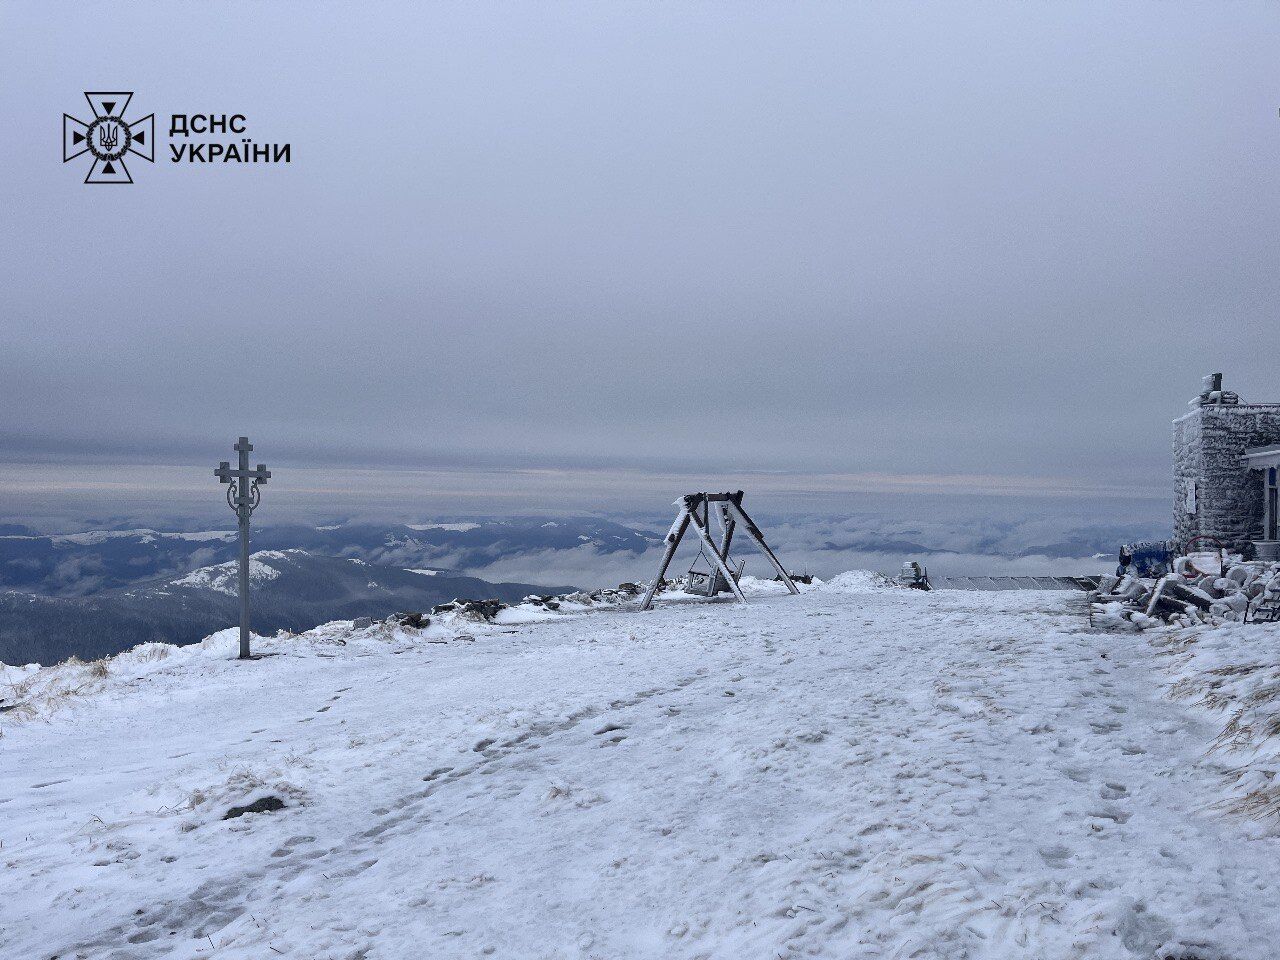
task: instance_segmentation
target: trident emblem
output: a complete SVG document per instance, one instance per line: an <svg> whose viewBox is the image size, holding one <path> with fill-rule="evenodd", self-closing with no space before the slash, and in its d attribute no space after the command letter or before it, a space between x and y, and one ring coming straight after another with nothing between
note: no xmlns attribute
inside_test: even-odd
<svg viewBox="0 0 1280 960"><path fill-rule="evenodd" d="M107 151L114 151L118 144L119 136L119 128L118 124L108 122L103 124L99 128L101 146Z"/></svg>

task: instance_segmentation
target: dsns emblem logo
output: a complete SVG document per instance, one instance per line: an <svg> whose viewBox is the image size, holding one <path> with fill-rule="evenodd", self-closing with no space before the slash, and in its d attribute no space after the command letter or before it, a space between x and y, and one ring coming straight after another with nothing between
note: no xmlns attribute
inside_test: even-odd
<svg viewBox="0 0 1280 960"><path fill-rule="evenodd" d="M63 113L63 163L88 153L93 159L84 183L93 184L133 183L125 162L126 154L132 154L154 163L154 113L130 122L123 119L133 92L86 92L85 96L92 110L93 119L87 123Z"/></svg>

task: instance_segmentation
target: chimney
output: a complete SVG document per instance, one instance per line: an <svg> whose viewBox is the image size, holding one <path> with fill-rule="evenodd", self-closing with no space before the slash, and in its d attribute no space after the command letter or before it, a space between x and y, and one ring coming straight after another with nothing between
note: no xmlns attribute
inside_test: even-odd
<svg viewBox="0 0 1280 960"><path fill-rule="evenodd" d="M1202 378L1203 389L1199 397L1190 402L1190 406L1229 405L1239 404L1240 398L1236 393L1223 390L1223 375L1220 371L1206 376Z"/></svg>

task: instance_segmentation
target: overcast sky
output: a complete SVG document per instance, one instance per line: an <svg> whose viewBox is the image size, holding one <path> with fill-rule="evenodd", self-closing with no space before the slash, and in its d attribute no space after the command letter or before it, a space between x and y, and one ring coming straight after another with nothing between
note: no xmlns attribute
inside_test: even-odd
<svg viewBox="0 0 1280 960"><path fill-rule="evenodd" d="M602 497L612 472L734 478L774 472L822 483L992 488L1162 491L1168 486L1169 424L1213 369L1250 400L1280 400L1276 360L1280 274L1280 7L1273 3L833 4L49 3L0 0L0 108L5 146L0 191L0 457L26 485L45 483L31 462L129 461L210 467L244 431L273 464L452 469L461 495L473 468L493 487L580 470ZM84 186L85 159L61 163L61 114L87 115L83 90L135 90L129 118L156 112L157 163L130 160L133 186ZM169 163L169 113L243 113L255 141L292 143L291 165L212 166Z"/></svg>

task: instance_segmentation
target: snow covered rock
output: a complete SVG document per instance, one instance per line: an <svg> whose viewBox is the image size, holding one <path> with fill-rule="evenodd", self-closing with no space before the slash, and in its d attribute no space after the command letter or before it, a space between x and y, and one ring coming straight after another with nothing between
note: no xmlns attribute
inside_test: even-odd
<svg viewBox="0 0 1280 960"><path fill-rule="evenodd" d="M1125 625L1142 629L1155 625L1170 624L1185 626L1207 622L1216 623L1243 621L1253 618L1267 597L1280 597L1280 564L1262 561L1232 563L1223 575L1204 574L1188 579L1185 558L1178 558L1174 573L1156 580L1127 575L1119 579L1105 577L1094 596L1093 617L1095 625L1124 629Z"/></svg>

